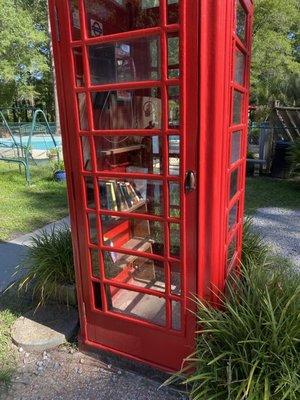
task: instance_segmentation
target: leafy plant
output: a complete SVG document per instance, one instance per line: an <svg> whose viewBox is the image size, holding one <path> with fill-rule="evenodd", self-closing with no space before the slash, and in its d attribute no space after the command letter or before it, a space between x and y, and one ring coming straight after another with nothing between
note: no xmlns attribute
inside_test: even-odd
<svg viewBox="0 0 300 400"><path fill-rule="evenodd" d="M65 170L64 161L62 160L58 160L52 163L52 168L53 172L59 171L63 170L63 171Z"/></svg>
<svg viewBox="0 0 300 400"><path fill-rule="evenodd" d="M295 400L300 398L300 362L299 353L300 331L300 276L282 268L278 268L266 257L267 249L258 237L251 233L249 221L244 238L243 259L244 263L239 274L233 274L228 281L226 296L219 296L221 305L218 309L203 301L195 299L198 307L197 316L199 330L196 334L196 351L186 361L186 367L179 373L168 382L178 380L182 373L193 372L182 383L187 386L190 398L196 400L285 400Z"/></svg>
<svg viewBox="0 0 300 400"><path fill-rule="evenodd" d="M28 269L26 276L19 282L19 289L26 289L30 286L34 296L37 296L39 300L38 306L50 299L57 298L58 302L60 299L60 290L62 285L72 285L75 281L74 265L73 258L71 233L69 227L65 227L58 230L53 229L50 233L44 230L39 236L32 238L33 244L29 249L28 256L25 263Z"/></svg>
<svg viewBox="0 0 300 400"><path fill-rule="evenodd" d="M299 167L300 163L300 138L290 145L290 147L288 153L288 160L293 166L295 168Z"/></svg>

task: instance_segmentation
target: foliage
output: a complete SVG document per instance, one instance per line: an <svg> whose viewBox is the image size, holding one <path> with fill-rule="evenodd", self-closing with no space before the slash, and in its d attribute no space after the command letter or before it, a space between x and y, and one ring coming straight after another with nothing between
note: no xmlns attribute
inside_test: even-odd
<svg viewBox="0 0 300 400"><path fill-rule="evenodd" d="M286 104L293 104L299 102L300 96L300 29L300 4L298 0L255 0L254 36L252 66L252 100L260 105L268 105L269 102L277 99Z"/></svg>
<svg viewBox="0 0 300 400"><path fill-rule="evenodd" d="M285 400L297 400L300 396L300 370L299 347L300 333L299 329L300 317L300 279L299 275L278 267L266 258L267 250L259 239L249 231L244 238L243 265L239 275L233 274L228 282L226 296L220 296L221 308L213 308L204 301L196 300L198 308L197 317L200 329L196 337L196 352L187 359L187 366L182 372L191 371L191 364L194 368L192 372L182 383L187 386L191 399L204 400ZM170 380L177 380L178 375Z"/></svg>
<svg viewBox="0 0 300 400"><path fill-rule="evenodd" d="M32 237L33 245L29 248L28 255L25 264L28 270L25 276L19 283L20 290L29 286L32 291L33 296L37 296L39 300L39 306L50 299L55 299L60 300L60 289L62 285L65 286L74 284L75 280L71 232L68 226L56 230L55 226L50 233L44 230L38 236Z"/></svg>
<svg viewBox="0 0 300 400"><path fill-rule="evenodd" d="M12 238L17 234L31 232L36 229L41 227L50 222L65 217L68 213L66 190L66 185L63 183L59 185L53 180L53 172L50 166L31 166L32 184L27 186L24 176L24 173L20 174L17 165L0 162L0 169L0 240L6 240Z"/></svg>

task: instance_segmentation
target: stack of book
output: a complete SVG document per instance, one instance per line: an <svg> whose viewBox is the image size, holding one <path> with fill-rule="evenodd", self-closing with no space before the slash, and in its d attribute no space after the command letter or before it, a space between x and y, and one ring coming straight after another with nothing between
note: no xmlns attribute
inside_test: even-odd
<svg viewBox="0 0 300 400"><path fill-rule="evenodd" d="M110 180L108 181L103 181L99 183L101 208L110 210L115 211L124 211L128 210L135 205L141 202L143 199L139 191L134 188L131 183L122 181Z"/></svg>

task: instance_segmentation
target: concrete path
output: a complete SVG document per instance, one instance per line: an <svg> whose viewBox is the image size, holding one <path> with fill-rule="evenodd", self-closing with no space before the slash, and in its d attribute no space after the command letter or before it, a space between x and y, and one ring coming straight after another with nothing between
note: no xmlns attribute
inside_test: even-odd
<svg viewBox="0 0 300 400"><path fill-rule="evenodd" d="M20 265L26 257L28 249L31 243L31 238L40 234L43 229L50 233L54 226L56 230L57 229L69 223L69 218L67 217L63 219L47 225L46 226L31 233L26 234L18 237L13 240L8 242L2 241L0 243L0 293L8 287L8 286L21 277L19 273L15 274L16 272L16 267Z"/></svg>
<svg viewBox="0 0 300 400"><path fill-rule="evenodd" d="M268 207L264 208L258 209L253 218L253 226L256 232L260 234L266 243L270 246L274 253L290 260L297 269L300 269L300 210L291 210L282 208Z"/></svg>

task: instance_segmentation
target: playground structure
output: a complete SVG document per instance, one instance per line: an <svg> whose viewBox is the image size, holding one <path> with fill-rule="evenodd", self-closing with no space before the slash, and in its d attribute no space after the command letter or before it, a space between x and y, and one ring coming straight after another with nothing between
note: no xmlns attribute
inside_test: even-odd
<svg viewBox="0 0 300 400"><path fill-rule="evenodd" d="M46 115L42 109L32 109L32 122L13 124L8 123L5 112L0 110L0 160L11 163L18 163L20 172L24 166L26 182L30 183L31 178L30 169L30 164L34 163L36 165L43 162L53 160L59 161L61 156L60 137L55 135L56 129L55 124L50 124L47 119Z"/></svg>

